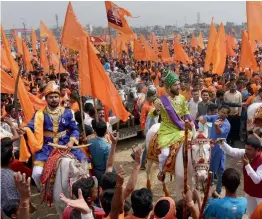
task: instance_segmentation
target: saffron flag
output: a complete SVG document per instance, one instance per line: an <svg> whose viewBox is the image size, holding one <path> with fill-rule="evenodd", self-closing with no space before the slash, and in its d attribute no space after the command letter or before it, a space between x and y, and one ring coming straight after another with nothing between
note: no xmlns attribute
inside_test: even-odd
<svg viewBox="0 0 262 219"><path fill-rule="evenodd" d="M73 50L80 51L81 49L81 45L80 41L82 40L86 40L87 34L84 30L81 25L78 21L74 13L71 2L69 2L67 9L65 20L63 28L62 37L62 45Z"/></svg>
<svg viewBox="0 0 262 219"><path fill-rule="evenodd" d="M194 34L192 34L192 38L190 42L190 46L193 48L197 48L198 44L198 42Z"/></svg>
<svg viewBox="0 0 262 219"><path fill-rule="evenodd" d="M54 73L56 74L60 73L64 73L67 72L64 68L60 60L59 61L59 56L51 52L50 54L49 52L50 60L50 65L54 66L53 67Z"/></svg>
<svg viewBox="0 0 262 219"><path fill-rule="evenodd" d="M243 31L242 33L241 50L240 55L240 59L239 66L243 68L249 68L253 70L253 71L257 71L257 63L254 54L253 54L251 46L248 39L248 35L246 31Z"/></svg>
<svg viewBox="0 0 262 219"><path fill-rule="evenodd" d="M149 42L145 42L144 47L147 55L149 59L147 60L151 61L158 62L160 61L157 54L156 53L151 47L148 43Z"/></svg>
<svg viewBox="0 0 262 219"><path fill-rule="evenodd" d="M48 27L46 26L42 20L40 20L40 37L48 37L50 35L50 31Z"/></svg>
<svg viewBox="0 0 262 219"><path fill-rule="evenodd" d="M246 5L247 21L248 32L249 40L262 40L262 2L260 1L246 1Z"/></svg>
<svg viewBox="0 0 262 219"><path fill-rule="evenodd" d="M1 67L5 69L11 69L10 64L8 60L8 58L4 47L2 45L1 52Z"/></svg>
<svg viewBox="0 0 262 219"><path fill-rule="evenodd" d="M213 22L213 18L212 17L212 22L210 28L210 33L208 39L207 49L206 52L204 68L204 72L208 72L209 71L212 58L212 55L215 42L217 33L215 26Z"/></svg>
<svg viewBox="0 0 262 219"><path fill-rule="evenodd" d="M133 31L132 30L129 26L126 20L125 16L127 16L132 17L131 13L124 9L117 6L117 5L110 1L105 1L106 13L107 14L108 26L112 27L114 29L124 33L128 35L134 35Z"/></svg>
<svg viewBox="0 0 262 219"><path fill-rule="evenodd" d="M202 49L204 49L205 48L204 43L204 41L203 36L201 31L200 33L197 40L198 42L198 46Z"/></svg>
<svg viewBox="0 0 262 219"><path fill-rule="evenodd" d="M32 72L34 70L31 62L31 56L27 46L25 42L24 43L24 39L22 42L24 54L23 58L24 60L26 72Z"/></svg>
<svg viewBox="0 0 262 219"><path fill-rule="evenodd" d="M100 100L107 108L112 110L116 117L123 121L127 121L129 117L130 114L126 110L124 106L123 105L122 100L117 90L109 77L106 73L99 59L95 53L93 49L91 49L90 44L91 44L90 40L87 40L88 47L88 61L91 78L92 89L93 97L94 97Z"/></svg>
<svg viewBox="0 0 262 219"><path fill-rule="evenodd" d="M146 60L146 54L145 50L142 46L138 40L134 39L134 59L139 60L147 61Z"/></svg>
<svg viewBox="0 0 262 219"><path fill-rule="evenodd" d="M219 28L214 46L212 57L213 71L213 73L217 73L218 75L222 75L224 72L225 67L226 63L227 50L226 49L226 36L223 23L221 23Z"/></svg>
<svg viewBox="0 0 262 219"><path fill-rule="evenodd" d="M26 89L22 80L19 80L18 87L18 95L19 101L23 110L24 116L24 122L27 123L31 120L34 114L34 109L32 104L27 94L27 93ZM1 36L4 47L6 52L13 76L15 82L18 76L18 71L19 71L17 63L15 62L11 53L11 50L2 27L1 28Z"/></svg>
<svg viewBox="0 0 262 219"><path fill-rule="evenodd" d="M46 48L42 40L40 38L40 62L46 74L47 73L50 71L49 66L49 65L46 53Z"/></svg>
<svg viewBox="0 0 262 219"><path fill-rule="evenodd" d="M152 46L156 53L158 54L159 53L157 40L155 35L153 32L152 37Z"/></svg>
<svg viewBox="0 0 262 219"><path fill-rule="evenodd" d="M170 62L171 60L171 59L168 46L167 43L168 42L164 39L162 44L162 48L161 57L164 63L165 62Z"/></svg>
<svg viewBox="0 0 262 219"><path fill-rule="evenodd" d="M1 68L1 93L13 94L15 89L15 82L11 76L3 70Z"/></svg>
<svg viewBox="0 0 262 219"><path fill-rule="evenodd" d="M32 36L31 35L32 39L32 45L33 55L35 55L36 57L37 53L36 49L37 39L34 29L32 29L32 34L31 32Z"/></svg>
<svg viewBox="0 0 262 219"><path fill-rule="evenodd" d="M229 40L229 36L227 36L227 42L226 40L227 48L227 56L237 57L236 56L236 55Z"/></svg>
<svg viewBox="0 0 262 219"><path fill-rule="evenodd" d="M189 62L190 61L188 56L181 45L179 41L175 38L174 41L175 41L174 46L174 61L179 61L185 64L188 64Z"/></svg>
<svg viewBox="0 0 262 219"><path fill-rule="evenodd" d="M22 54L23 56L23 49L22 40L17 34L15 37L16 41L16 45L18 53Z"/></svg>
<svg viewBox="0 0 262 219"><path fill-rule="evenodd" d="M231 48L236 49L237 49L237 45L234 37L229 34L227 37L227 40L229 44L231 47Z"/></svg>

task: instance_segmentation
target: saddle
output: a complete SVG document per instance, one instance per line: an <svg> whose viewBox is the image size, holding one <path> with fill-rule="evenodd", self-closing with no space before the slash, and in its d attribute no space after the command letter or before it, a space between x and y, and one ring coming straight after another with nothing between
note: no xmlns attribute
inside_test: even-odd
<svg viewBox="0 0 262 219"><path fill-rule="evenodd" d="M257 127L262 127L262 106L260 107L256 110L254 117L253 122L253 124Z"/></svg>
<svg viewBox="0 0 262 219"><path fill-rule="evenodd" d="M175 169L176 157L177 153L179 150L181 146L184 141L184 136L180 141L170 146L170 153L168 158L166 162L164 167L164 171L169 173L174 174ZM161 152L161 151L158 144L158 133L155 133L149 144L148 150L147 153L147 159L152 160L156 162L158 162L158 156Z"/></svg>
<svg viewBox="0 0 262 219"><path fill-rule="evenodd" d="M66 155L67 156L73 159L75 157L74 156L71 152L63 150L62 152L60 149L54 148L56 149L53 149L47 161L44 166L43 174L41 178L41 188L42 186L41 193L42 200L41 205L44 201L45 202L51 206L53 203L53 189L55 181L57 168L59 164L62 157Z"/></svg>

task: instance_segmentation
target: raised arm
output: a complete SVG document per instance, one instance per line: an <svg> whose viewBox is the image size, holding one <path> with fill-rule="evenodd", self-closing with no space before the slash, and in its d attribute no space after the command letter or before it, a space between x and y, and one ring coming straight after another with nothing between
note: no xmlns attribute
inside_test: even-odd
<svg viewBox="0 0 262 219"><path fill-rule="evenodd" d="M116 138L114 135L115 133L109 133L111 142L112 142L111 147L107 161L106 172L106 173L114 171L113 170L113 166L115 158L115 153L117 142L119 138L119 133L116 133Z"/></svg>
<svg viewBox="0 0 262 219"><path fill-rule="evenodd" d="M134 190L137 182L138 174L140 169L141 163L141 156L143 152L143 150L144 149L140 148L135 152L135 164L134 162L133 170L129 179L127 185L124 190L123 197L124 201Z"/></svg>
<svg viewBox="0 0 262 219"><path fill-rule="evenodd" d="M233 148L223 141L224 142L218 141L217 142L220 146L223 151L227 154L236 158L241 158L243 157L245 153L245 149L243 149Z"/></svg>

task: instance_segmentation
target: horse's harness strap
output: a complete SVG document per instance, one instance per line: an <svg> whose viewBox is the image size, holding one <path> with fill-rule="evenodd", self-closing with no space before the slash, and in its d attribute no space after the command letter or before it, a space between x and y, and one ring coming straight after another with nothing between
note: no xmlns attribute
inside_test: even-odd
<svg viewBox="0 0 262 219"><path fill-rule="evenodd" d="M44 131L44 137L58 138L62 137L66 135L67 131L65 130L66 131L58 132L58 133L50 131Z"/></svg>

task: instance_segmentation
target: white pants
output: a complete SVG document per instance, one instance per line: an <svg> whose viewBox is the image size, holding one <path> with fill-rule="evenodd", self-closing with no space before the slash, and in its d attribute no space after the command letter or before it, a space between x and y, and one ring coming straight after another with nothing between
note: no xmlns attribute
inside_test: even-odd
<svg viewBox="0 0 262 219"><path fill-rule="evenodd" d="M247 212L249 217L249 219L256 208L261 202L262 204L262 198L258 198L250 196L247 193L246 195L247 203L248 207L247 205Z"/></svg>
<svg viewBox="0 0 262 219"><path fill-rule="evenodd" d="M166 160L167 160L170 153L170 147L166 147L168 148L165 148L161 150L161 155L160 153L158 157L159 161L159 170L162 171L163 171L164 166L166 162Z"/></svg>
<svg viewBox="0 0 262 219"><path fill-rule="evenodd" d="M42 176L43 171L43 167L39 166L34 166L33 169L32 173L32 177L36 185L40 192L41 175Z"/></svg>

